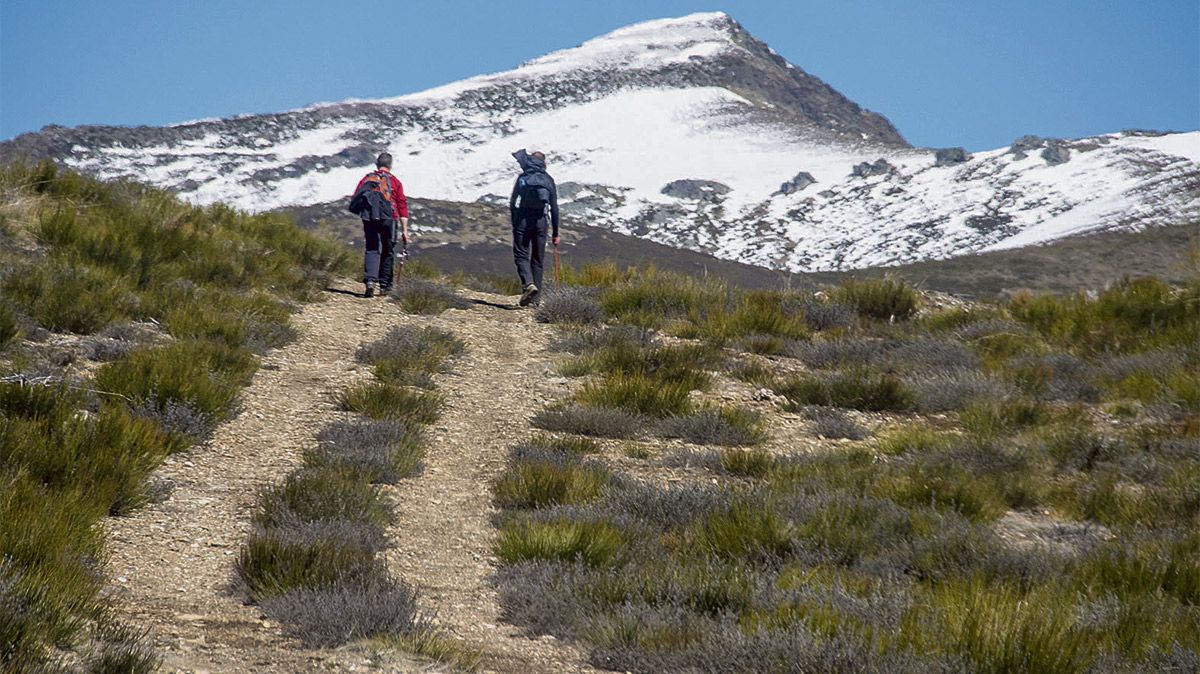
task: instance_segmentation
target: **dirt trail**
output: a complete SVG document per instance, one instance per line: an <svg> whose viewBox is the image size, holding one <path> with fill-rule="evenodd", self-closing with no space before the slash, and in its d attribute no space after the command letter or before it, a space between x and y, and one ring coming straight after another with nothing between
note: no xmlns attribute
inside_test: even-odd
<svg viewBox="0 0 1200 674"><path fill-rule="evenodd" d="M508 446L530 436L529 416L546 402L564 395L566 383L549 371L551 359L544 353L552 328L533 322L529 313L478 303L474 310L447 312L430 323L452 331L467 342L467 352L455 362L452 373L439 377L438 384L449 402L440 422L431 429L433 439L422 477L397 486L398 519L392 537L398 544L387 556L396 573L423 590L426 606L436 607L440 624L452 634L482 648L481 671L537 673L596 671L581 664L582 655L575 647L550 637L532 639L521 636L518 629L500 622L496 593L488 579L496 563L491 551L496 532L491 524L490 483L504 468ZM504 298L473 293L474 298L496 304Z"/></svg>
<svg viewBox="0 0 1200 674"><path fill-rule="evenodd" d="M434 439L424 475L395 487L399 519L391 534L396 548L387 554L395 572L422 590L422 608L437 612L446 630L481 650L483 671L532 673L580 671L578 653L553 640L530 640L498 622L498 608L488 580L491 571L488 481L501 468L507 444L528 434L527 416L541 403L516 397L521 389L547 391L546 359L530 357L543 348L549 331L532 322L528 314L481 304L432 319L406 316L385 299L365 300L346 292L357 285L345 282L323 302L309 305L293 321L300 334L296 342L269 355L243 396L244 408L236 418L221 426L209 444L169 460L155 475L175 485L168 498L125 518L109 519L111 590L133 623L149 628L155 646L164 656L163 672L439 671L446 668L390 656L381 663L363 649L309 650L282 636L280 626L267 620L231 588L237 553L249 529L256 493L300 466L302 454L323 426L345 414L336 410L336 393L370 372L353 361L358 345L383 335L391 325L407 322L431 323L455 331L467 341L469 351L439 383L449 402L442 421L430 430Z"/></svg>

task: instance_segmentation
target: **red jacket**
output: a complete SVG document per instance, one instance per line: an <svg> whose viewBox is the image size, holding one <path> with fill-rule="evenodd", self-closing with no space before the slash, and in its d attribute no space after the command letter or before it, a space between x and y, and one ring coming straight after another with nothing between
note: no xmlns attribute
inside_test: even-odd
<svg viewBox="0 0 1200 674"><path fill-rule="evenodd" d="M381 172L386 174L391 184L391 193L393 205L393 218L397 219L410 217L407 202L401 182L385 168L379 168L374 172ZM366 177L372 174L367 174L355 188L355 193L366 180Z"/></svg>

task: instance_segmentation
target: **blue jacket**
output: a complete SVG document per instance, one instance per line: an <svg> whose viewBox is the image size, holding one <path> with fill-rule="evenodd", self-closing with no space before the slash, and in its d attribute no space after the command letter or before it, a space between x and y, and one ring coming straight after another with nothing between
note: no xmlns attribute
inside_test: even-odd
<svg viewBox="0 0 1200 674"><path fill-rule="evenodd" d="M559 236L560 217L557 196L557 188L554 179L547 173L544 161L528 154L523 149L512 154L522 169L522 174L517 178L510 200L510 213L512 224L516 228L519 217L528 218L532 215L538 218L545 217L545 207L549 206L551 214L552 236ZM534 215L540 211L540 216Z"/></svg>

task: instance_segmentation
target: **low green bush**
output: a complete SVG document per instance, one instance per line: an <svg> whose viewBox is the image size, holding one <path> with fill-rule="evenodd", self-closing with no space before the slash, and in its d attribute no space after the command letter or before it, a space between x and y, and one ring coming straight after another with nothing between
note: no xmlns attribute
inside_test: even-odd
<svg viewBox="0 0 1200 674"><path fill-rule="evenodd" d="M625 549L626 543L617 527L606 521L553 520L544 522L524 520L515 520L501 527L494 550L499 560L509 564L527 560L543 560L578 561L584 564L594 566L610 562Z"/></svg>
<svg viewBox="0 0 1200 674"><path fill-rule="evenodd" d="M599 465L580 461L574 454L553 453L544 451L514 456L505 472L500 475L492 485L493 501L499 508L534 509L557 505L583 504L594 500L611 480L609 472Z"/></svg>
<svg viewBox="0 0 1200 674"><path fill-rule="evenodd" d="M613 409L623 409L634 415L657 418L688 415L693 408L689 395L693 388L693 381L676 382L666 381L642 375L627 375L619 373L609 375L600 380L586 383L575 397L583 406Z"/></svg>
<svg viewBox="0 0 1200 674"><path fill-rule="evenodd" d="M774 391L786 398L790 406L817 405L841 407L869 411L907 411L914 405L914 396L899 378L892 375L852 371L814 376L798 376L776 381L773 386Z"/></svg>
<svg viewBox="0 0 1200 674"><path fill-rule="evenodd" d="M890 278L857 280L853 279L845 282L837 288L834 294L836 301L852 306L860 316L877 320L907 320L915 314L919 306L918 292L903 280Z"/></svg>
<svg viewBox="0 0 1200 674"><path fill-rule="evenodd" d="M386 382L365 382L348 388L341 394L340 405L343 410L355 412L373 419L384 419L397 420L419 424L431 424L438 419L444 406L444 398L439 394L426 391L418 391Z"/></svg>
<svg viewBox="0 0 1200 674"><path fill-rule="evenodd" d="M335 535L316 537L298 535L288 530L267 529L254 531L244 545L236 563L237 574L253 600L260 601L299 589L328 587L338 583L369 584L383 579L386 573L383 564L375 555L375 551Z"/></svg>
<svg viewBox="0 0 1200 674"><path fill-rule="evenodd" d="M283 483L267 490L258 498L259 508L254 521L264 528L278 528L291 521L310 522L320 520L335 520L364 523L381 529L391 522L391 505L377 489L351 472L344 472L335 468L306 468L290 474Z"/></svg>

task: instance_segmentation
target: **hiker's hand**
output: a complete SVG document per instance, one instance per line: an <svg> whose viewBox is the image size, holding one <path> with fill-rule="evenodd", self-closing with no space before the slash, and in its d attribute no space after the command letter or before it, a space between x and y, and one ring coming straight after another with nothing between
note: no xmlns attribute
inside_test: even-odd
<svg viewBox="0 0 1200 674"><path fill-rule="evenodd" d="M552 240L554 246L558 246L560 241L560 237L556 236L554 236Z"/></svg>

